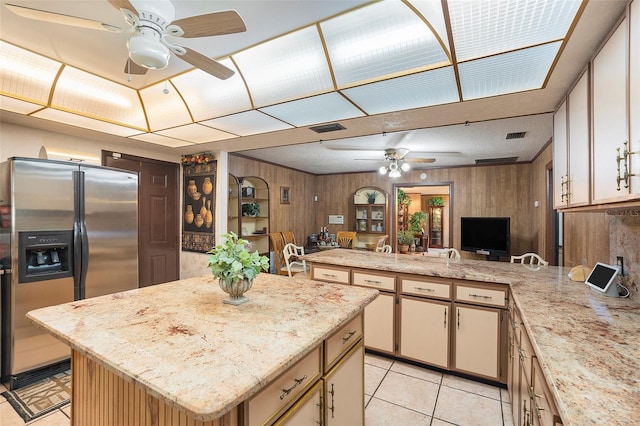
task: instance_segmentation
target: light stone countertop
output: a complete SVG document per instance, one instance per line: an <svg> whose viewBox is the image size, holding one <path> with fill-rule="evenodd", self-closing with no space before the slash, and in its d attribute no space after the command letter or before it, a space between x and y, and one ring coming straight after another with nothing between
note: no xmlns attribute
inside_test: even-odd
<svg viewBox="0 0 640 426"><path fill-rule="evenodd" d="M502 262L467 260L457 261L418 255L386 254L357 250L337 249L303 256L309 262L457 279L509 284L516 304L522 314L525 328L530 337L545 377L558 404L558 410L565 425L636 425L640 423L640 305L633 300L607 297L592 290L582 283L571 281L567 275L571 268L547 266L534 270L527 266Z"/></svg>
<svg viewBox="0 0 640 426"><path fill-rule="evenodd" d="M30 311L28 317L75 350L89 357L129 382L135 382L168 404L179 407L197 419L206 421L218 418L257 392L354 317L378 296L378 290L323 283L262 273L254 281L253 287L245 294L250 300L239 307L222 303L226 295L211 276L188 279Z"/></svg>

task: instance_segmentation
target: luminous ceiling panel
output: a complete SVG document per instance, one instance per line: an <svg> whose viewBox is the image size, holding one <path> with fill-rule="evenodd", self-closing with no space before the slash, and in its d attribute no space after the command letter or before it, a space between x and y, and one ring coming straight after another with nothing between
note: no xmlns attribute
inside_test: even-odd
<svg viewBox="0 0 640 426"><path fill-rule="evenodd" d="M157 134L194 143L204 143L233 138L237 136L198 124L190 124L184 126L158 131Z"/></svg>
<svg viewBox="0 0 640 426"><path fill-rule="evenodd" d="M409 3L414 6L433 28L447 50L450 51L450 48L448 38L448 34L445 22L441 3L433 0L410 0Z"/></svg>
<svg viewBox="0 0 640 426"><path fill-rule="evenodd" d="M28 114L43 108L41 105L36 104L19 100L12 98L4 96L0 96L0 109L17 113L24 114Z"/></svg>
<svg viewBox="0 0 640 426"><path fill-rule="evenodd" d="M103 120L131 126L140 129L146 129L146 123L140 101L136 90L110 81L66 65L61 73L54 90L51 106L67 111L74 112Z"/></svg>
<svg viewBox="0 0 640 426"><path fill-rule="evenodd" d="M210 74L198 69L185 73L170 80L183 97L195 121L199 121L249 110L252 108L249 96L241 76L230 59L218 61L237 73L225 80L218 79Z"/></svg>
<svg viewBox="0 0 640 426"><path fill-rule="evenodd" d="M241 113L218 118L201 122L201 124L205 125L237 135L241 136L245 136L287 129L294 127L288 124L255 110L252 110Z"/></svg>
<svg viewBox="0 0 640 426"><path fill-rule="evenodd" d="M541 0L519 1L485 1L449 0L448 3L457 60L460 62L471 59L508 51L564 38L581 4L581 0Z"/></svg>
<svg viewBox="0 0 640 426"><path fill-rule="evenodd" d="M70 125L119 136L126 137L130 136L139 132L138 130L90 118L75 114L57 110L50 108L46 108L41 111L35 112L32 116Z"/></svg>
<svg viewBox="0 0 640 426"><path fill-rule="evenodd" d="M149 123L150 130L153 131L189 124L193 121L181 96L169 83L164 81L139 91L143 101Z"/></svg>
<svg viewBox="0 0 640 426"><path fill-rule="evenodd" d="M262 111L268 114L295 126L303 126L364 116L365 114L338 93L333 92L327 94L298 100L269 107L261 108Z"/></svg>
<svg viewBox="0 0 640 426"><path fill-rule="evenodd" d="M462 87L463 99L467 100L487 97L541 88L562 42L556 42L514 52L460 64L458 68Z"/></svg>
<svg viewBox="0 0 640 426"><path fill-rule="evenodd" d="M369 115L449 103L459 101L459 97L453 68L450 66L442 68L416 74L343 90L344 94Z"/></svg>
<svg viewBox="0 0 640 426"><path fill-rule="evenodd" d="M131 139L152 143L169 147L175 147L190 146L194 145L193 143L156 134L150 133L146 133L140 135L132 136Z"/></svg>
<svg viewBox="0 0 640 426"><path fill-rule="evenodd" d="M328 91L334 89L323 47L316 26L310 26L241 52L233 56L249 88L255 107L260 107Z"/></svg>
<svg viewBox="0 0 640 426"><path fill-rule="evenodd" d="M358 83L379 79L410 70L423 69L434 64L450 63L440 44L425 22L403 3L398 1L389 1L374 4L334 18L320 24L322 29L338 87L344 87Z"/></svg>
<svg viewBox="0 0 640 426"><path fill-rule="evenodd" d="M62 64L14 46L4 42L0 41L0 93L28 101L34 102L43 105L47 105L52 84Z"/></svg>

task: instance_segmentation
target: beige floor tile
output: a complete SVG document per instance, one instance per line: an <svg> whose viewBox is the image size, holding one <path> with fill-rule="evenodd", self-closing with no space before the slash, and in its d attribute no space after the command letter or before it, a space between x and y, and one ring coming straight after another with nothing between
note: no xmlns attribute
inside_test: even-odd
<svg viewBox="0 0 640 426"><path fill-rule="evenodd" d="M394 426L406 425L419 426L429 426L431 418L429 416L373 397L365 411L365 424L368 426L389 425Z"/></svg>
<svg viewBox="0 0 640 426"><path fill-rule="evenodd" d="M5 426L22 426L25 424L21 417L18 415L8 402L4 401L0 403L0 425Z"/></svg>
<svg viewBox="0 0 640 426"><path fill-rule="evenodd" d="M503 422L504 426L514 426L514 424L512 408L511 404L504 402L502 402L502 404Z"/></svg>
<svg viewBox="0 0 640 426"><path fill-rule="evenodd" d="M456 376L445 374L443 378L442 385L480 395L500 401L500 387L489 385Z"/></svg>
<svg viewBox="0 0 640 426"><path fill-rule="evenodd" d="M509 394L508 389L504 388L500 388L501 401L508 403L511 403Z"/></svg>
<svg viewBox="0 0 640 426"><path fill-rule="evenodd" d="M69 404L67 405L61 409L70 419L71 415L71 404Z"/></svg>
<svg viewBox="0 0 640 426"><path fill-rule="evenodd" d="M373 397L428 415L432 414L438 392L438 385L431 382L391 371L385 377L380 386Z"/></svg>
<svg viewBox="0 0 640 426"><path fill-rule="evenodd" d="M433 417L439 419L460 425L469 426L491 426L502 425L502 411L501 402L497 400L445 386L442 386L438 395L435 411Z"/></svg>
<svg viewBox="0 0 640 426"><path fill-rule="evenodd" d="M374 393L378 388L384 377L389 370L368 364L365 364L365 395L374 395Z"/></svg>
<svg viewBox="0 0 640 426"><path fill-rule="evenodd" d="M57 410L53 412L35 420L27 424L30 426L70 426L70 420L61 410Z"/></svg>
<svg viewBox="0 0 640 426"><path fill-rule="evenodd" d="M442 380L443 374L429 369L420 367L410 364L398 361L395 361L391 367L391 371L394 371L399 373L426 380L433 383L440 384Z"/></svg>
<svg viewBox="0 0 640 426"><path fill-rule="evenodd" d="M448 422L439 419L435 419L435 417L432 421L431 426L451 426L456 424Z"/></svg>
<svg viewBox="0 0 640 426"><path fill-rule="evenodd" d="M372 354L368 353L365 353L364 361L366 365L367 364L374 365L378 367L383 368L388 370L391 366L393 364L393 360L377 355Z"/></svg>

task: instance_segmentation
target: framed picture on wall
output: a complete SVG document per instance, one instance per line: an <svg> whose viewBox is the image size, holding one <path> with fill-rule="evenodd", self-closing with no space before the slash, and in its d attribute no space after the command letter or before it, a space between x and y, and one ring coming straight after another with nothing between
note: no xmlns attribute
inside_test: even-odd
<svg viewBox="0 0 640 426"><path fill-rule="evenodd" d="M288 187L282 187L281 185L280 190L280 203L283 204L290 204L290 188Z"/></svg>
<svg viewBox="0 0 640 426"><path fill-rule="evenodd" d="M183 186L182 233L182 249L186 251L207 252L215 246L214 223L215 212L216 162L212 160L207 162L189 164L183 159Z"/></svg>

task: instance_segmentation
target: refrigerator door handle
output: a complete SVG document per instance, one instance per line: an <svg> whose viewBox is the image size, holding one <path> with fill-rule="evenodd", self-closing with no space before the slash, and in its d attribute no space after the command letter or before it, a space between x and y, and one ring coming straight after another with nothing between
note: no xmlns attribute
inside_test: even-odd
<svg viewBox="0 0 640 426"><path fill-rule="evenodd" d="M84 175L83 171L78 170L73 172L74 184L74 256L74 300L81 300L85 298L85 289L88 261L88 239L86 234L85 211L84 199L85 195Z"/></svg>

